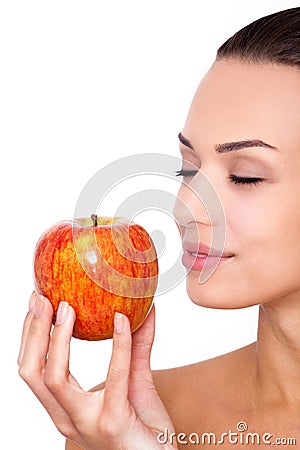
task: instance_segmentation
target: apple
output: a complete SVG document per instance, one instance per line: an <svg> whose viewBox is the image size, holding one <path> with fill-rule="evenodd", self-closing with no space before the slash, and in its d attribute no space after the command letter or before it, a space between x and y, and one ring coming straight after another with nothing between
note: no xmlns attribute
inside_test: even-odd
<svg viewBox="0 0 300 450"><path fill-rule="evenodd" d="M87 340L98 340L111 338L113 334L113 316L116 311L126 314L130 321L132 332L136 330L144 321L151 307L157 286L158 274L158 264L156 251L153 243L147 231L139 225L119 217L98 217L93 213L90 218L76 219L56 223L43 234L38 241L34 253L34 281L37 292L49 299L53 307L53 323L55 323L57 309L60 301L66 301L75 309L76 319L73 332L74 337Z"/></svg>

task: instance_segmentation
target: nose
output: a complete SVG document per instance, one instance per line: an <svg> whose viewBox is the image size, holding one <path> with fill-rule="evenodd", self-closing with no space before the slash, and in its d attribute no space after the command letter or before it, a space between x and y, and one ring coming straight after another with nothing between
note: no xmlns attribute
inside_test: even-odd
<svg viewBox="0 0 300 450"><path fill-rule="evenodd" d="M189 183L183 182L179 190L173 211L175 220L179 229L181 236L183 236L184 230L190 229L195 227L203 232L208 236L213 232L217 230L222 230L221 234L225 232L225 217L221 201L214 187L207 176L201 170L197 174Z"/></svg>
<svg viewBox="0 0 300 450"><path fill-rule="evenodd" d="M220 207L220 201L216 192L212 184L202 171L199 171L195 177L188 183L184 180L179 190L173 211L176 221L181 225L186 226L192 222L197 222L207 226L213 226L213 219L217 219L215 216L216 211L219 211Z"/></svg>

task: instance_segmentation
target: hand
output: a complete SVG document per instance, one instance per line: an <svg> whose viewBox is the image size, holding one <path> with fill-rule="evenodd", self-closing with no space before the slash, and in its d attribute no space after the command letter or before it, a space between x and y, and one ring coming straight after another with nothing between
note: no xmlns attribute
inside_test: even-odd
<svg viewBox="0 0 300 450"><path fill-rule="evenodd" d="M60 303L56 323L50 336L53 312L49 299L33 293L30 300L30 310L25 318L19 357L19 373L46 409L59 431L66 437L88 450L110 450L119 449L138 450L173 449L178 448L169 444L162 446L157 439L158 434L168 429L169 433L175 432L170 418L155 388L150 367L150 355L154 337L155 319L154 305L143 325L132 336L128 317L116 312L112 354L104 389L92 392L84 391L69 371L70 342L75 320L75 314L73 308L65 302Z"/></svg>

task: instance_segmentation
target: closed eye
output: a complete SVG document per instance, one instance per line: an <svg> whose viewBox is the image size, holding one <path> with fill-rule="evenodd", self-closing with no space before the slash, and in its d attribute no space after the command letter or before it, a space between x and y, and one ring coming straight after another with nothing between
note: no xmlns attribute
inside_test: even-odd
<svg viewBox="0 0 300 450"><path fill-rule="evenodd" d="M260 183L263 182L263 178L255 177L241 177L233 174L229 176L230 183L231 182L240 185L249 185L256 186ZM196 170L186 170L182 169L180 170L175 172L175 176L190 177L196 176L195 175L199 172Z"/></svg>
<svg viewBox="0 0 300 450"><path fill-rule="evenodd" d="M232 174L232 175L229 176L229 180L235 184L246 185L251 185L256 186L263 181L263 179L258 177L240 177Z"/></svg>

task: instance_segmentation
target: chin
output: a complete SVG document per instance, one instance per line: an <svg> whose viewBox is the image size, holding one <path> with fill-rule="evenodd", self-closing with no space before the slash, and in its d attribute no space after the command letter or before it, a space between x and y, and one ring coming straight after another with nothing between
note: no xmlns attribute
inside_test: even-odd
<svg viewBox="0 0 300 450"><path fill-rule="evenodd" d="M250 293L249 290L249 285L247 282L244 290L241 285L227 280L217 280L214 273L206 282L199 284L199 277L200 273L197 271L190 271L186 279L186 283L187 293L192 302L195 304L203 307L219 309L241 309L259 304L259 299L254 293L252 288Z"/></svg>

